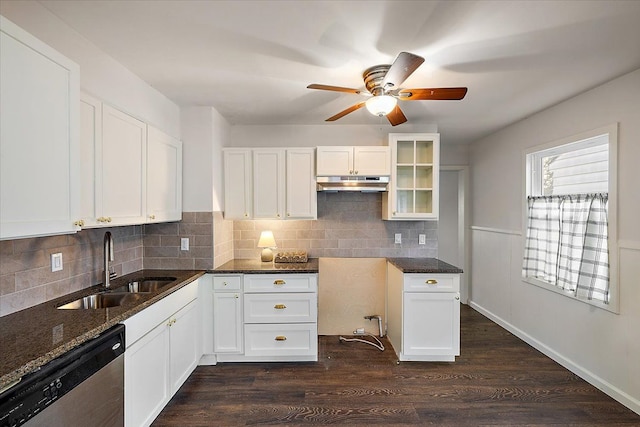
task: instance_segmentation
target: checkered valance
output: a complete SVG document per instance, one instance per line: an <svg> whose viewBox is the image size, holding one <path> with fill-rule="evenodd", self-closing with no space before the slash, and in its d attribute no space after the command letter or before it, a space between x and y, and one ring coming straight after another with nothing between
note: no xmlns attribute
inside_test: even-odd
<svg viewBox="0 0 640 427"><path fill-rule="evenodd" d="M593 299L608 303L609 299L609 270L607 236L608 218L607 214L608 196L605 192L599 194L528 197L527 232L523 265L523 277L535 278L551 284L572 293L579 298L591 300Z"/></svg>

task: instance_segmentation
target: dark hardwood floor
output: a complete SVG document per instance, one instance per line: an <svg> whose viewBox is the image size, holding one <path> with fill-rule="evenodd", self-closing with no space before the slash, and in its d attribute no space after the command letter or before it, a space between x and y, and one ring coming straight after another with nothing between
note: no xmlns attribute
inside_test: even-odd
<svg viewBox="0 0 640 427"><path fill-rule="evenodd" d="M461 355L455 363L403 362L399 364L388 341L384 340L385 352L362 343L340 343L337 336L322 336L319 340L319 361L315 363L231 363L198 367L155 421L153 426L227 426L250 425L386 425L487 426L640 426L639 416L467 306L461 306Z"/></svg>

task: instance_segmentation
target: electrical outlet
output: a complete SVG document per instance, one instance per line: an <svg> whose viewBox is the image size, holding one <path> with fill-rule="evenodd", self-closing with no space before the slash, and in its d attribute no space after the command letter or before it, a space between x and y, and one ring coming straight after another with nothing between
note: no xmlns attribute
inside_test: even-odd
<svg viewBox="0 0 640 427"><path fill-rule="evenodd" d="M189 238L181 238L181 250L184 251L189 251Z"/></svg>
<svg viewBox="0 0 640 427"><path fill-rule="evenodd" d="M396 233L395 236L395 244L401 244L402 242L402 237L401 233Z"/></svg>
<svg viewBox="0 0 640 427"><path fill-rule="evenodd" d="M424 234L419 234L419 245L425 245L426 243L426 235Z"/></svg>
<svg viewBox="0 0 640 427"><path fill-rule="evenodd" d="M54 253L56 254L51 254L51 271L54 272L63 270L63 262L62 253Z"/></svg>

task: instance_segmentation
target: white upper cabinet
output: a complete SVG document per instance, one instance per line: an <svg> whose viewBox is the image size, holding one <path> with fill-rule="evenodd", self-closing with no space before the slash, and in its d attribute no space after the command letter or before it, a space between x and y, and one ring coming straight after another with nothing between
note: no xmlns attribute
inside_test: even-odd
<svg viewBox="0 0 640 427"><path fill-rule="evenodd" d="M285 149L253 149L253 219L282 219L284 215L285 203Z"/></svg>
<svg viewBox="0 0 640 427"><path fill-rule="evenodd" d="M373 176L386 176L390 175L390 150L388 146L322 146L317 148L317 176L346 176L350 175Z"/></svg>
<svg viewBox="0 0 640 427"><path fill-rule="evenodd" d="M96 154L99 160L97 169L96 190L96 206L99 222L111 225L122 225L141 224L146 221L146 171L147 163L146 154L147 140L145 123L129 115L107 105L103 105L102 126L103 130L102 141L102 151Z"/></svg>
<svg viewBox="0 0 640 427"><path fill-rule="evenodd" d="M317 197L315 177L315 149L311 148L291 148L286 150L286 219L317 219Z"/></svg>
<svg viewBox="0 0 640 427"><path fill-rule="evenodd" d="M129 225L180 220L182 215L182 142L118 110L83 92L80 102L81 119L80 123L81 145L81 202L80 217L83 228L119 225Z"/></svg>
<svg viewBox="0 0 640 427"><path fill-rule="evenodd" d="M73 233L79 229L74 223L79 219L80 192L79 181L79 66L3 17L0 18L0 240L34 236Z"/></svg>
<svg viewBox="0 0 640 427"><path fill-rule="evenodd" d="M439 212L439 147L440 135L435 133L415 134L409 134L391 133L389 137L389 145L391 149L391 178L388 192L383 194L383 210L382 217L386 220L437 220Z"/></svg>
<svg viewBox="0 0 640 427"><path fill-rule="evenodd" d="M252 215L252 161L250 149L226 149L223 151L224 161L224 199L225 203L224 210L224 217L227 219L250 219Z"/></svg>
<svg viewBox="0 0 640 427"><path fill-rule="evenodd" d="M160 131L149 125L147 129L147 203L146 207L147 217L147 222L156 222L177 221L182 218L182 142Z"/></svg>
<svg viewBox="0 0 640 427"><path fill-rule="evenodd" d="M311 148L247 148L237 149L224 149L225 205L225 219L317 219L317 197L314 172L315 158L315 149Z"/></svg>

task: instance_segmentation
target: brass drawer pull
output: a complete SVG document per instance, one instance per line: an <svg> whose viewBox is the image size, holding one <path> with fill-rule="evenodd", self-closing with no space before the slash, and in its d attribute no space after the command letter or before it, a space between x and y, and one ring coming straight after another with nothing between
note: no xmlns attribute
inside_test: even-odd
<svg viewBox="0 0 640 427"><path fill-rule="evenodd" d="M435 279L427 279L425 283L430 285L434 285L438 283L439 282Z"/></svg>
<svg viewBox="0 0 640 427"><path fill-rule="evenodd" d="M281 309L286 309L286 305L282 304L276 304L274 307L274 309L283 310Z"/></svg>
<svg viewBox="0 0 640 427"><path fill-rule="evenodd" d="M278 279L273 282L274 285L283 285L287 283L284 280Z"/></svg>
<svg viewBox="0 0 640 427"><path fill-rule="evenodd" d="M286 336L276 336L275 339L277 341L285 341L287 340Z"/></svg>

